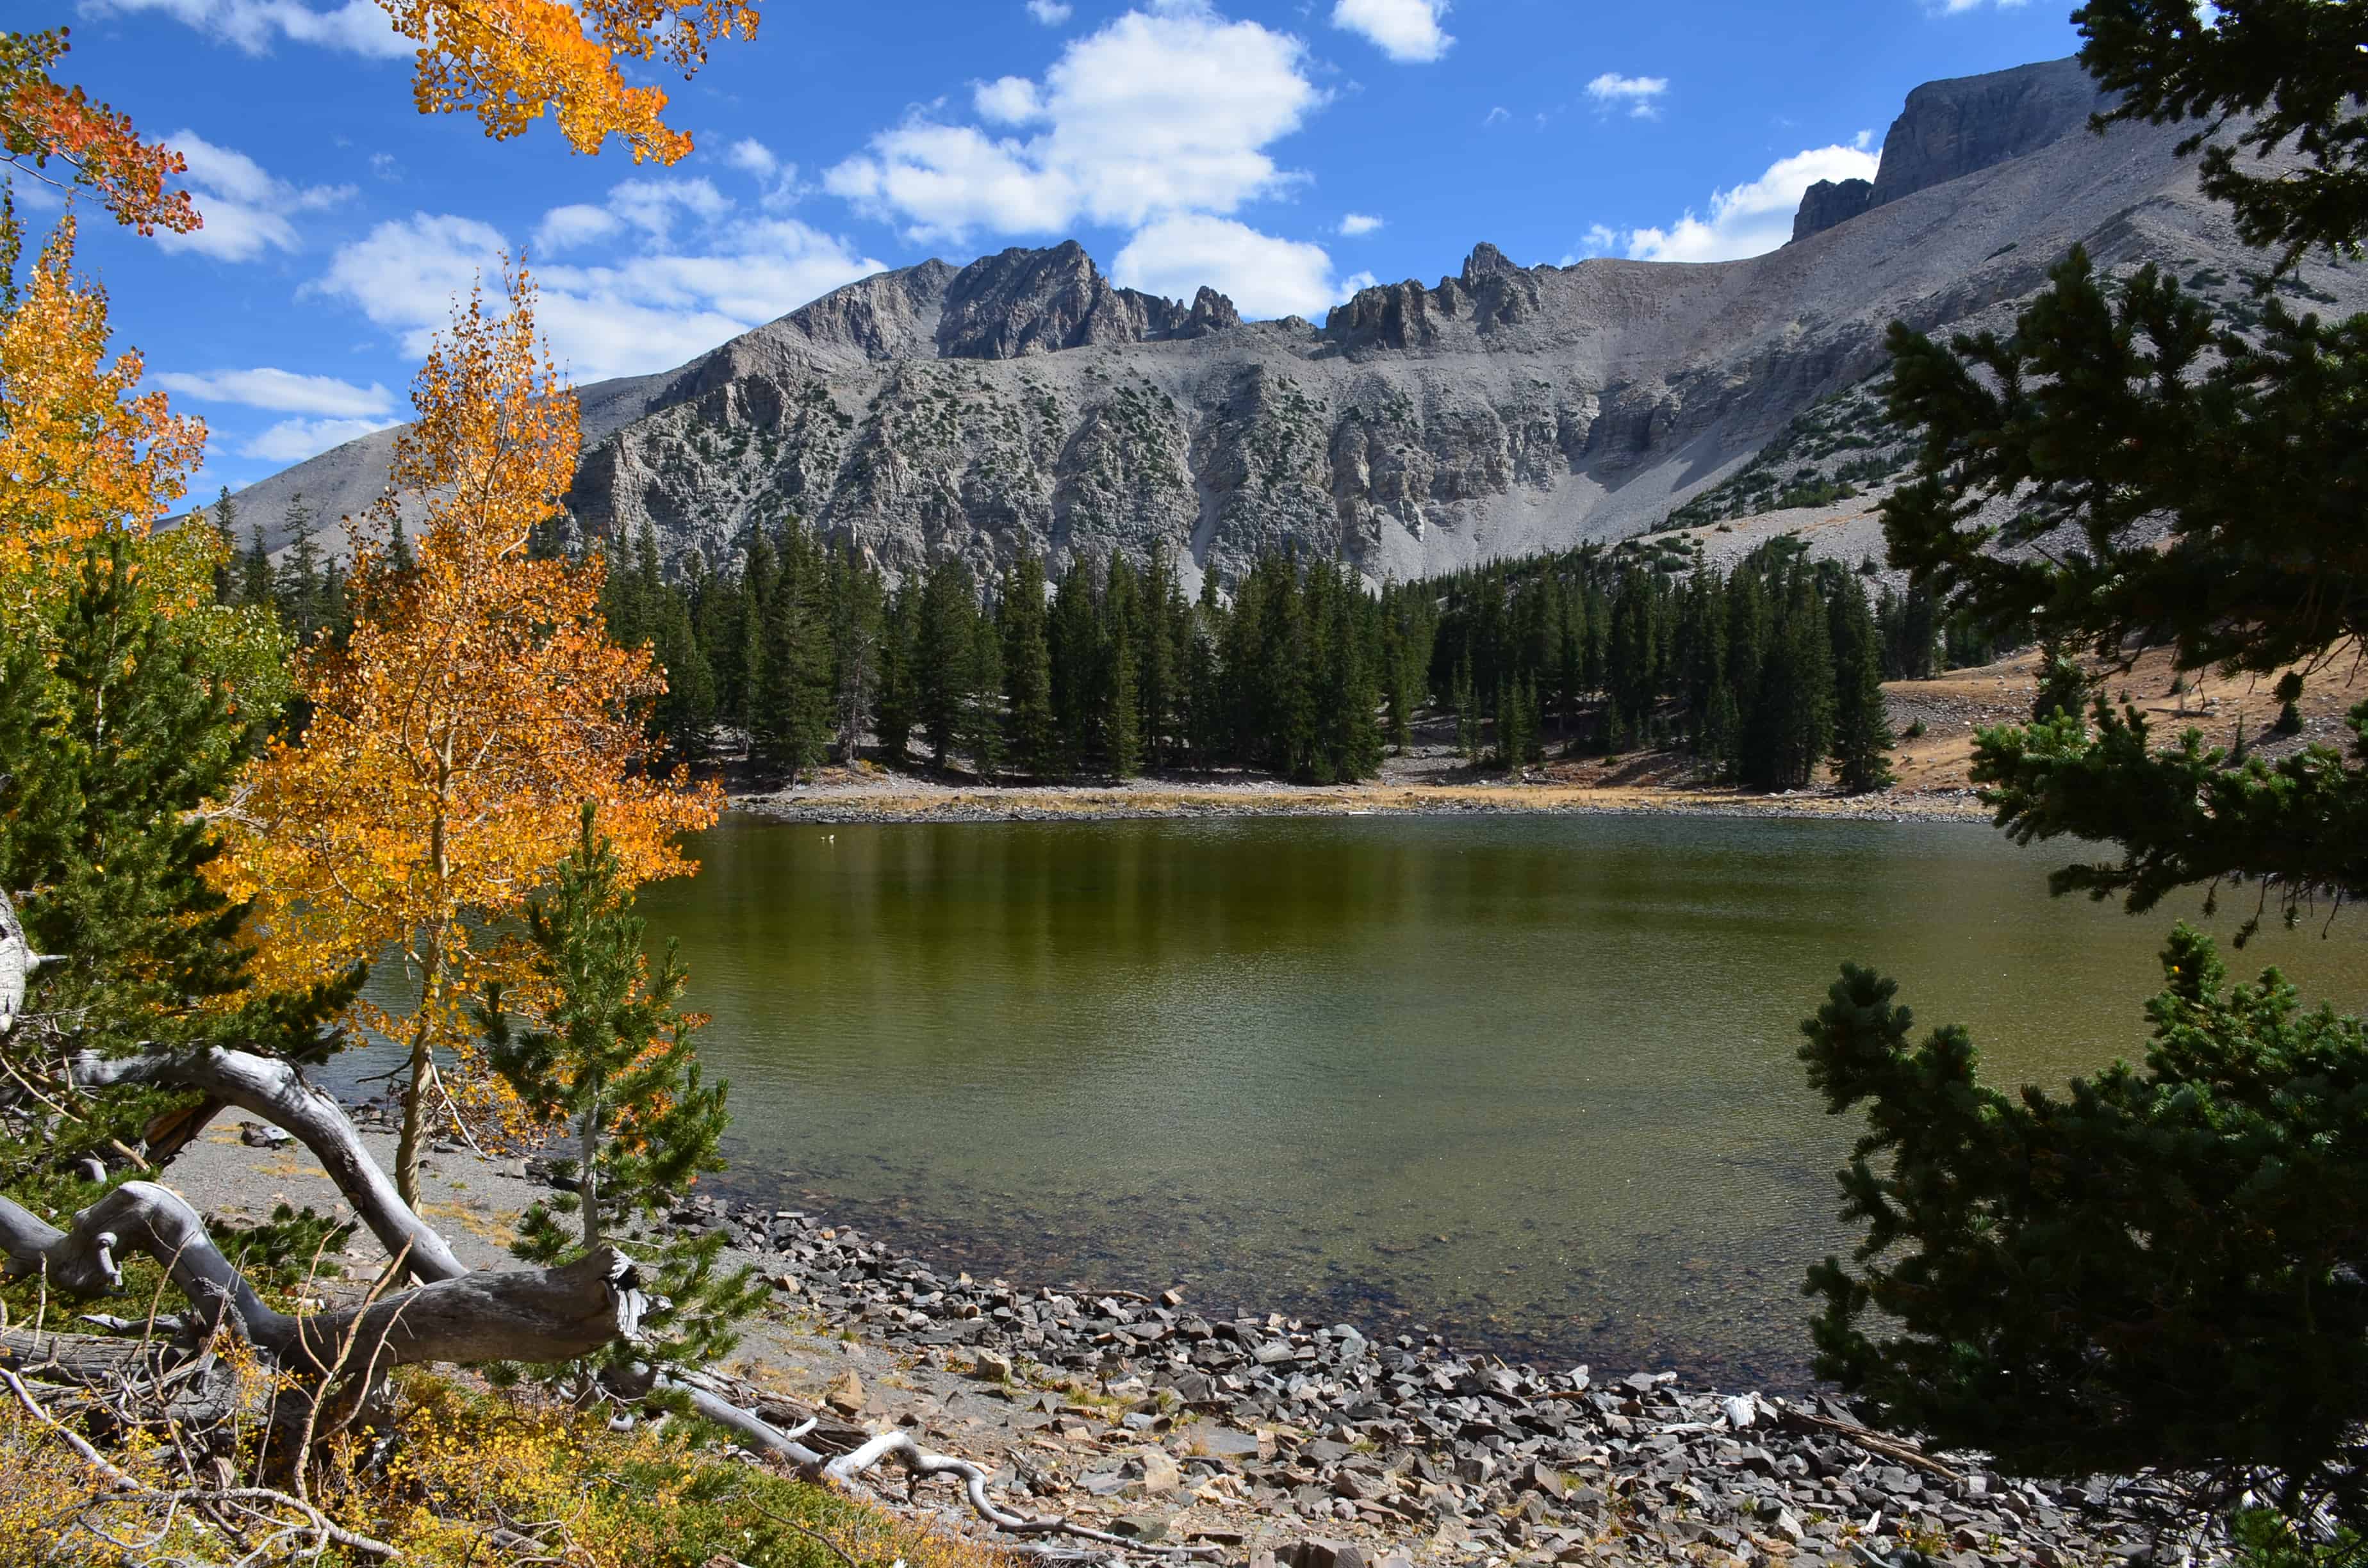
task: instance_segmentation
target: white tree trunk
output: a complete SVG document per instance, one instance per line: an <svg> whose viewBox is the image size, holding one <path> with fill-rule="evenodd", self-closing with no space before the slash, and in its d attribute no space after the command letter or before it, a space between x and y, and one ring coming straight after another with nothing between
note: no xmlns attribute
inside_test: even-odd
<svg viewBox="0 0 2368 1568"><path fill-rule="evenodd" d="M11 1277L40 1273L62 1292L85 1296L120 1287L120 1254L135 1250L158 1261L207 1324L228 1326L286 1370L324 1376L344 1363L385 1367L410 1362L567 1361L636 1335L646 1304L634 1262L610 1247L560 1268L477 1273L384 1295L366 1305L292 1318L268 1306L213 1243L199 1215L180 1196L156 1184L133 1180L108 1192L62 1232L6 1198L0 1198L0 1242Z"/></svg>
<svg viewBox="0 0 2368 1568"><path fill-rule="evenodd" d="M67 1064L74 1085L89 1089L127 1083L188 1088L269 1121L292 1134L314 1154L361 1221L391 1255L404 1254L409 1273L425 1281L457 1278L469 1273L440 1235L404 1203L334 1097L307 1083L292 1064L275 1058L214 1048L202 1052L156 1052L114 1059L81 1052Z"/></svg>
<svg viewBox="0 0 2368 1568"><path fill-rule="evenodd" d="M32 951L6 891L0 888L0 1036L7 1035L22 1008L29 976L45 960Z"/></svg>

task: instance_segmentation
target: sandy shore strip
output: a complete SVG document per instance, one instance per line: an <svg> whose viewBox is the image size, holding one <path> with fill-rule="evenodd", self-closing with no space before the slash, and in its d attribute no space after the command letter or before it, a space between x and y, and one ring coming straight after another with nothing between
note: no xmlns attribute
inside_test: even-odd
<svg viewBox="0 0 2368 1568"><path fill-rule="evenodd" d="M1152 779L1104 786L960 786L891 776L869 782L841 776L812 785L733 796L734 808L772 820L817 824L1095 821L1241 817L1533 815L1655 815L1883 821L1943 821L1987 824L1990 814L1970 790L1896 791L1858 796L1812 790L1769 796L1723 787L1609 786L1561 782L1419 785L1386 782L1326 787L1272 783L1180 784Z"/></svg>

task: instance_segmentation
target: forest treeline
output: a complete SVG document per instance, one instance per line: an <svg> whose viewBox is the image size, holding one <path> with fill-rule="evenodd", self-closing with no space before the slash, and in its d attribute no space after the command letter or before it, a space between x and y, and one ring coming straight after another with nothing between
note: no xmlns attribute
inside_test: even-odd
<svg viewBox="0 0 2368 1568"><path fill-rule="evenodd" d="M648 645L668 679L650 722L670 756L699 765L736 751L761 771L791 782L872 746L889 766L963 767L986 780L1133 777L1146 771L1247 769L1317 784L1372 778L1387 748L1411 745L1419 715L1453 718L1459 751L1486 767L1520 767L1546 757L1673 749L1695 757L1703 774L1767 791L1804 788L1826 776L1861 791L1888 784L1889 733L1879 683L1991 660L2000 647L1965 623L1942 621L1925 594L1868 587L1873 566L1809 562L1797 540L1775 540L1727 572L1697 563L1688 571L1598 545L1369 590L1347 567L1269 554L1224 596L1209 581L1190 596L1171 556L1080 562L1055 579L1028 555L990 583L951 556L895 586L868 558L795 522L750 534L734 559L712 567L695 553L670 574L647 528L612 561L602 599L611 634L625 646ZM226 599L271 602L297 635L339 634L347 613L337 564L317 546L301 497L286 521L291 543L273 563L254 528L222 579ZM226 538L237 528L234 499L215 507Z"/></svg>

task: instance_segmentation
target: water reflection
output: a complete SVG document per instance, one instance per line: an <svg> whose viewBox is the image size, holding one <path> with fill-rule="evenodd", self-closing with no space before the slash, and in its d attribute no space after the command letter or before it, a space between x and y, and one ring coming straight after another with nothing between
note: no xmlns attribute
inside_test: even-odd
<svg viewBox="0 0 2368 1568"><path fill-rule="evenodd" d="M1802 1270L1838 1244L1831 1176L1852 1130L1820 1114L1793 1060L1797 1024L1846 956L1893 971L1922 1019L1968 1021L1998 1075L2054 1082L2143 1046L2139 1009L2170 914L2140 919L2044 896L2044 860L1974 826L1598 818L835 827L728 822L697 846L705 872L646 898L655 933L682 938L697 1005L715 1017L704 1054L733 1084L740 1185L822 1201L962 1261L1024 1276L1141 1285L1183 1280L1203 1303L1293 1304L1372 1321L1403 1314L1530 1357L1676 1367L1732 1381L1797 1381L1805 1367ZM2362 944L2341 926L2335 940L2271 933L2240 968L2275 960L2342 1005L2368 996Z"/></svg>

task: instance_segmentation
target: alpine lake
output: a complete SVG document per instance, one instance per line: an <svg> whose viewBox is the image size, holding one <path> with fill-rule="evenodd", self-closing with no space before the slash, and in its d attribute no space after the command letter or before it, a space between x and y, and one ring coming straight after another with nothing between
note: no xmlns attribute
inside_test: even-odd
<svg viewBox="0 0 2368 1568"><path fill-rule="evenodd" d="M1834 1176L1860 1124L1826 1114L1795 1057L1799 1028L1847 959L1896 976L1919 1025L1968 1024L1995 1080L2055 1085L2142 1051L2162 938L2200 896L2143 915L2045 892L2045 872L2087 846L2014 846L1984 824L1652 816L1281 819L824 826L733 816L691 845L701 873L643 891L653 939L680 940L709 1072L731 1080L730 1195L823 1212L947 1265L1023 1281L1184 1291L1200 1307L1278 1310L1395 1333L1416 1322L1515 1361L1676 1370L1727 1387L1796 1387L1808 1379L1806 1267L1849 1246ZM2227 945L2251 892L2206 921L2238 976L2276 963L2316 1002L2368 1004L2368 929L2357 916L2262 931L2242 954Z"/></svg>

